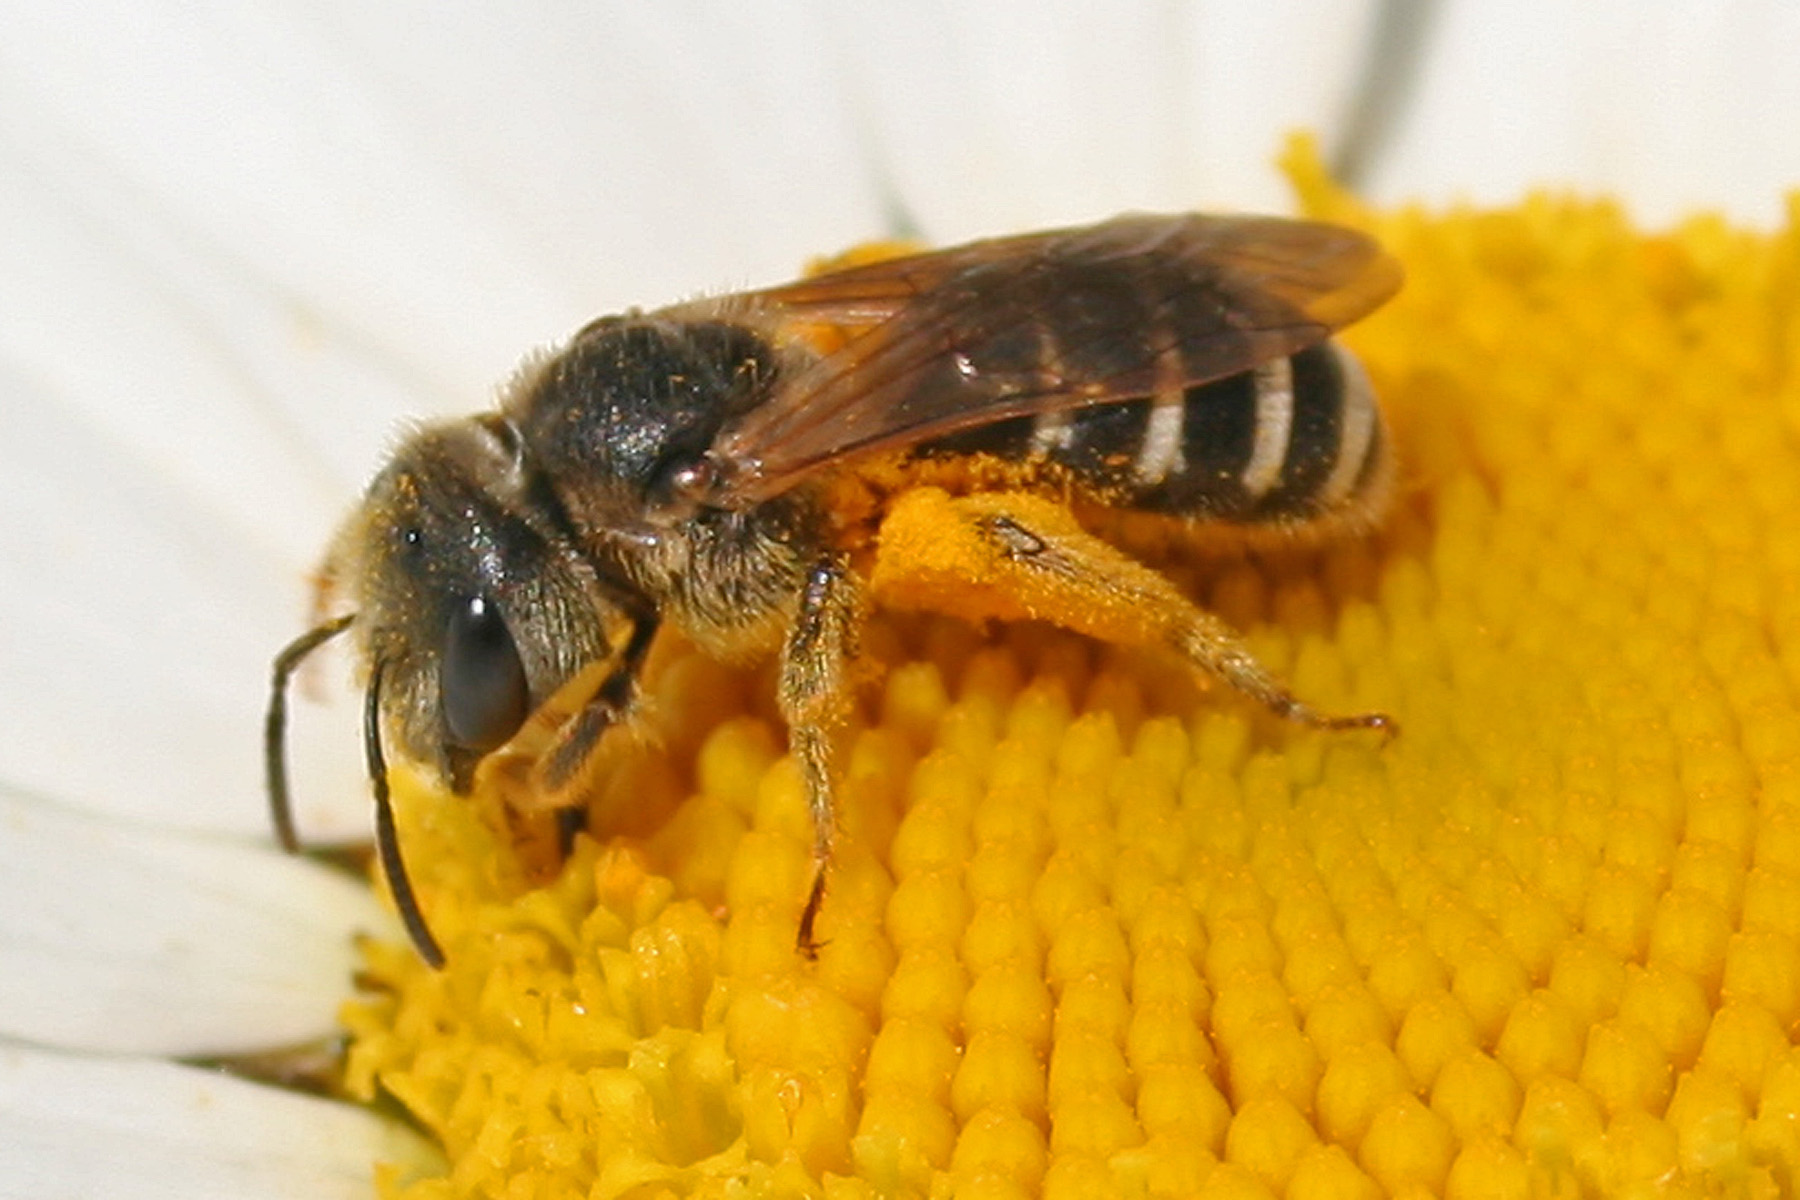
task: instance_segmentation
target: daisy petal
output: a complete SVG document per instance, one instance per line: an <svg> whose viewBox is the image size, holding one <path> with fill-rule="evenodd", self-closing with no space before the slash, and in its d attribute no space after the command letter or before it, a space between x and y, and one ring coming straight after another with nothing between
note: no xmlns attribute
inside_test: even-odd
<svg viewBox="0 0 1800 1200"><path fill-rule="evenodd" d="M0 363L0 508L37 516L16 522L0 547L0 604L12 634L0 644L0 783L135 820L268 836L260 764L269 659L302 624L303 572L279 570L279 555L261 555L221 514L58 402L58 395ZM308 750L302 786L331 789L336 804L305 803L308 832L354 833L368 828L366 800L355 759L355 737L347 704L340 736Z"/></svg>
<svg viewBox="0 0 1800 1200"><path fill-rule="evenodd" d="M1378 200L1460 197L1480 204L1512 201L1532 187L1559 186L1624 195L1638 220L1663 225L1704 204L1771 227L1783 218L1781 195L1800 178L1800 145L1786 116L1800 107L1800 75L1792 70L1792 49L1800 39L1800 6L1768 0L1730 5L1544 5L1446 4L1428 44L1419 84L1371 183Z"/></svg>
<svg viewBox="0 0 1800 1200"><path fill-rule="evenodd" d="M0 799L0 954L9 982L0 992L0 1035L83 1050L221 1056L329 1037L344 981L354 969L353 931L393 932L393 924L360 883L310 862L242 845L125 825L5 794Z"/></svg>
<svg viewBox="0 0 1800 1200"><path fill-rule="evenodd" d="M893 190L931 239L942 241L1094 219L1131 209L1287 209L1292 191L1272 165L1283 137L1294 128L1313 129L1330 141L1333 119L1353 88L1374 5L1362 0L1336 0L1328 4L1132 6L931 3L832 10L824 15L836 32L846 91L871 131L866 140Z"/></svg>
<svg viewBox="0 0 1800 1200"><path fill-rule="evenodd" d="M346 64L379 89L380 117L401 132L409 159L426 163L431 190L462 196L492 230L506 231L512 265L568 301L571 322L627 305L664 303L695 291L773 282L791 275L806 258L881 233L881 210L863 134L844 105L840 64L826 38L830 5L790 0L776 5L625 6L540 12L527 21L506 7L473 6L452 10L346 4L321 17L318 4L305 6L310 25L334 64ZM456 244L439 244L431 253L459 257ZM470 318L446 312L446 323Z"/></svg>
<svg viewBox="0 0 1800 1200"><path fill-rule="evenodd" d="M363 1200L372 1193L372 1163L420 1164L432 1153L417 1136L366 1111L245 1082L219 1073L157 1062L79 1057L0 1043L0 1197L67 1198L222 1200Z"/></svg>
<svg viewBox="0 0 1800 1200"><path fill-rule="evenodd" d="M720 286L720 270L789 273L805 254L871 233L878 212L822 47L817 15L802 5L740 13L718 9L545 13L524 20L510 10L263 4L211 11L156 11L104 1L75 14L62 5L29 3L11 14L0 69L30 117L133 181L140 200L177 215L236 257L328 304L347 324L457 384L498 379L533 341L560 334L604 308L677 298L670 290Z"/></svg>

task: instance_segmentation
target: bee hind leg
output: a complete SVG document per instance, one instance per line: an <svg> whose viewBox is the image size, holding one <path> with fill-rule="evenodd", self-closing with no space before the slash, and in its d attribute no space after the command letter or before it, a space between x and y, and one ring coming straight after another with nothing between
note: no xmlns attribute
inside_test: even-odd
<svg viewBox="0 0 1800 1200"><path fill-rule="evenodd" d="M1254 657L1243 638L1217 617L1199 608L1165 577L1082 528L1067 507L1028 493L981 493L955 497L935 488L918 488L897 499L883 523L870 589L879 602L976 618L1045 620L1098 639L1128 645L1165 645L1285 719L1320 729L1372 728L1393 735L1398 725L1383 712L1331 716L1299 700Z"/></svg>
<svg viewBox="0 0 1800 1200"><path fill-rule="evenodd" d="M798 927L796 947L807 959L816 958L819 946L814 927L824 898L836 831L836 814L831 775L831 734L843 718L848 702L844 668L852 651L860 590L845 563L832 556L815 563L808 571L794 625L783 648L778 693L779 706L789 729L791 750L800 767L813 830L813 876Z"/></svg>

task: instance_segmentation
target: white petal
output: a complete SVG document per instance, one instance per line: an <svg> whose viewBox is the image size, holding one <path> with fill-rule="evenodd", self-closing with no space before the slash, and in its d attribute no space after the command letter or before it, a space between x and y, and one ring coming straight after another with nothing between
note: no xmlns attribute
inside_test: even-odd
<svg viewBox="0 0 1800 1200"><path fill-rule="evenodd" d="M802 255L869 231L876 211L809 12L804 7L580 10L522 15L507 9L303 4L160 10L104 1L77 9L29 2L10 13L0 66L33 121L135 182L136 194L335 312L461 385L496 380L531 342L559 335L605 308L671 299L676 291L736 282L720 271L791 271Z"/></svg>
<svg viewBox="0 0 1800 1200"><path fill-rule="evenodd" d="M6 614L10 636L0 640L0 782L122 815L173 825L268 835L259 764L269 659L304 622L304 579L220 512L58 401L60 397L0 360L0 510L14 515L0 547L0 610ZM330 744L310 753L297 774L309 818L327 810L335 819L309 821L311 832L367 829L367 801L355 762L355 728L346 720ZM306 723L307 737L318 737L317 722Z"/></svg>
<svg viewBox="0 0 1800 1200"><path fill-rule="evenodd" d="M878 199L816 3L786 0L762 5L572 7L523 15L507 7L345 4L311 22L334 58L379 83L387 113L499 227L508 230L521 259L575 303L576 320L626 305L662 303L689 292L785 279L805 258L881 232Z"/></svg>
<svg viewBox="0 0 1800 1200"><path fill-rule="evenodd" d="M336 1011L356 962L351 937L359 930L395 935L392 923L362 884L312 863L253 847L130 826L0 794L0 957L6 980L0 991L0 1035L75 1049L182 1055L232 1054L300 1043L334 1033Z"/></svg>
<svg viewBox="0 0 1800 1200"><path fill-rule="evenodd" d="M1373 4L1358 0L1317 3L1216 3L1180 6L1108 6L1014 2L971 6L940 1L923 4L832 6L838 53L849 65L843 85L875 133L869 142L899 197L932 237L946 240L1107 216L1127 208L1279 210L1291 207L1291 193L1272 163L1289 131L1307 127L1330 139L1359 67Z"/></svg>
<svg viewBox="0 0 1800 1200"><path fill-rule="evenodd" d="M1612 192L1625 198L1638 219L1662 225L1698 207L1724 207L1741 219L1776 224L1785 192L1800 181L1800 138L1794 137L1794 113L1800 110L1800 74L1793 71L1793 49L1800 44L1800 7L1781 0L1731 4L1640 4L1625 0L1572 5L1523 5L1482 0L1447 3L1427 47L1424 72L1391 151L1375 172L1374 191L1382 199L1461 197L1486 204L1510 202L1532 188L1549 185Z"/></svg>
<svg viewBox="0 0 1800 1200"><path fill-rule="evenodd" d="M433 1152L414 1134L361 1109L260 1086L209 1071L140 1060L78 1057L0 1043L0 1198L15 1200L362 1200L373 1195L372 1168L377 1161L417 1166L430 1162Z"/></svg>

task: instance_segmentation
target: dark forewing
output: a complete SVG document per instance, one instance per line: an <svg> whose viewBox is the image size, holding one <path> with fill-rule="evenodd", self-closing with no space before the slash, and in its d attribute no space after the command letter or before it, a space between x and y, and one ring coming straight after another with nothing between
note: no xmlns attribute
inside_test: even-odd
<svg viewBox="0 0 1800 1200"><path fill-rule="evenodd" d="M1400 286L1400 267L1363 234L1333 226L1275 218L1137 215L1093 226L996 240L850 269L751 295L747 300L785 320L873 326L786 381L774 397L722 433L711 451L719 486L708 502L736 508L783 492L817 469L849 456L897 448L1003 419L1062 408L1163 394L1246 370L1311 345L1378 306Z"/></svg>

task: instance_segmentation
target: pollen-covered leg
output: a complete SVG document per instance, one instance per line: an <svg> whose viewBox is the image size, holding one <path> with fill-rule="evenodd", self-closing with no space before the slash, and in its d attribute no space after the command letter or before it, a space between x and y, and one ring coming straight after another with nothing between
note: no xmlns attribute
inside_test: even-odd
<svg viewBox="0 0 1800 1200"><path fill-rule="evenodd" d="M1065 506L1026 493L985 493L956 497L935 488L918 488L897 499L884 522L870 588L882 604L1004 620L1041 619L1105 641L1131 645L1165 645L1285 718L1322 729L1375 728L1392 733L1397 727L1391 718L1378 712L1334 717L1298 700L1255 659L1239 635L1216 617L1200 609L1166 578L1083 529Z"/></svg>
<svg viewBox="0 0 1800 1200"><path fill-rule="evenodd" d="M814 833L814 874L797 932L797 948L808 958L816 957L818 946L813 930L824 895L836 829L836 816L830 769L832 731L843 718L848 699L844 670L852 649L858 604L857 587L845 564L835 558L819 562L809 571L794 624L783 650L778 700L790 734L791 749L800 767Z"/></svg>
<svg viewBox="0 0 1800 1200"><path fill-rule="evenodd" d="M618 656L589 664L535 709L508 743L486 757L478 769L483 780L497 782L509 807L521 814L554 813L558 840L565 857L585 822L585 806L591 788L597 752L607 731L630 723L636 716L644 661L658 629L658 621L651 616L637 621Z"/></svg>
<svg viewBox="0 0 1800 1200"><path fill-rule="evenodd" d="M608 731L635 718L635 686L630 676L603 662L582 673L537 709L508 743L484 757L475 768L475 792L499 802L491 817L502 822L519 867L534 884L548 883L571 856L577 836L587 827L589 801L605 762L598 752Z"/></svg>
<svg viewBox="0 0 1800 1200"><path fill-rule="evenodd" d="M649 619L638 622L618 655L589 664L536 708L509 742L481 759L475 770L477 789L501 802L499 812L519 862L530 879L541 884L552 878L573 852L576 839L588 826L589 806L608 761L600 752L610 731L636 723L640 712L639 676L658 625Z"/></svg>

